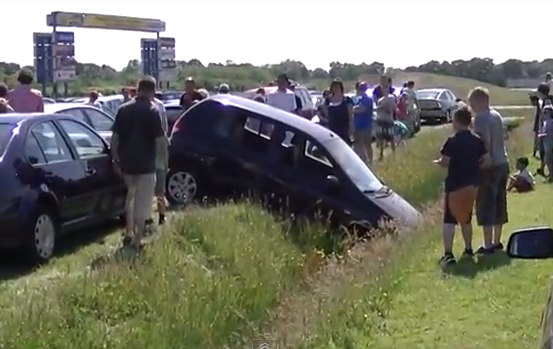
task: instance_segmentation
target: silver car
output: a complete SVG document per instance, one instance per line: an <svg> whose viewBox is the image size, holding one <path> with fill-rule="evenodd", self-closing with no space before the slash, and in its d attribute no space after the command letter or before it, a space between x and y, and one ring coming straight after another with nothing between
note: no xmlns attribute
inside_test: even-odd
<svg viewBox="0 0 553 349"><path fill-rule="evenodd" d="M451 90L447 89L435 88L437 89L421 89L416 91L417 98L420 109L420 119L427 122L434 122L447 123L451 122L453 113L457 107L458 100Z"/></svg>

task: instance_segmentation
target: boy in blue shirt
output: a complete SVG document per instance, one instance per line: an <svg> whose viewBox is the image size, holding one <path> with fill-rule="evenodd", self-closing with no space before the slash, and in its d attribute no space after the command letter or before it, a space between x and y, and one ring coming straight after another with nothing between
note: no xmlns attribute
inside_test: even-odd
<svg viewBox="0 0 553 349"><path fill-rule="evenodd" d="M372 136L373 114L373 99L366 94L368 87L365 82L357 82L355 88L356 86L357 95L355 99L355 105L353 109L354 125L354 139L353 148L363 162L372 165L373 156L372 147Z"/></svg>

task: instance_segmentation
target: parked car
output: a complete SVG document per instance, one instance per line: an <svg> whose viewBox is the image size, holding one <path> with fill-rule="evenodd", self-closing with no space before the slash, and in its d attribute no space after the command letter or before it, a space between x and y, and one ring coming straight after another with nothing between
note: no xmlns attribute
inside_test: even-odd
<svg viewBox="0 0 553 349"><path fill-rule="evenodd" d="M297 85L294 90L295 94L301 99L302 105L302 110L301 115L307 118L310 119L315 115L315 107L311 96L307 88L301 85ZM252 99L255 97L258 87L245 92L241 96L245 98ZM275 86L271 86L267 87L264 87L266 94L276 91L277 87Z"/></svg>
<svg viewBox="0 0 553 349"><path fill-rule="evenodd" d="M109 143L112 135L111 128L115 119L102 110L89 105L85 105L78 103L57 103L55 104L45 105L45 112L49 114L60 114L72 116L90 126Z"/></svg>
<svg viewBox="0 0 553 349"><path fill-rule="evenodd" d="M123 95L112 95L108 96L102 96L98 98L98 101L101 105L104 112L113 117L115 117L117 111L122 104L124 100ZM71 101L75 103L79 103L83 104L88 102L89 98L84 96L83 98L79 98Z"/></svg>
<svg viewBox="0 0 553 349"><path fill-rule="evenodd" d="M270 207L277 207L288 201L286 209L299 214L312 214L319 212L342 225L364 229L376 225L381 219L394 218L409 224L416 224L421 218L420 213L379 179L341 138L327 129L295 115L252 100L230 95L216 95L197 104L185 112L176 123L171 133L169 169L166 185L167 199L173 203L183 203L208 197L215 197L220 193L229 191L235 194L251 193L268 199Z"/></svg>
<svg viewBox="0 0 553 349"><path fill-rule="evenodd" d="M168 125L168 134L170 134L174 124L182 114L183 110L180 104L180 100L174 100L164 104L166 110Z"/></svg>
<svg viewBox="0 0 553 349"><path fill-rule="evenodd" d="M2 201L0 205L0 225L2 229L0 236L0 248L22 248L29 258L39 262L49 259L53 254L58 236L123 214L125 203L125 186L113 169L107 142L87 124L70 116L44 113L23 114L12 113L0 115L0 191L2 195Z"/></svg>
<svg viewBox="0 0 553 349"><path fill-rule="evenodd" d="M181 91L160 91L155 94L155 97L164 102L175 100L180 100L181 96L183 92Z"/></svg>
<svg viewBox="0 0 553 349"><path fill-rule="evenodd" d="M532 228L524 229L514 232L510 237L507 246L507 253L509 257L520 259L549 259L553 258L553 230L549 227L536 227ZM540 339L539 349L549 349L553 348L553 283L552 283L541 320L541 325L542 331Z"/></svg>
<svg viewBox="0 0 553 349"><path fill-rule="evenodd" d="M451 122L453 113L457 107L457 99L451 90L438 88L439 89L421 89L416 91L418 101L420 108L420 118L424 121L431 121L443 123Z"/></svg>

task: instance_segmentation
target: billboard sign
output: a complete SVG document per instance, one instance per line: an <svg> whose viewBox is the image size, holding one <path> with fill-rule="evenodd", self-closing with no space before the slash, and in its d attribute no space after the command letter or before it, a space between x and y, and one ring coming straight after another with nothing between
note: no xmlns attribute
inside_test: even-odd
<svg viewBox="0 0 553 349"><path fill-rule="evenodd" d="M50 26L69 27L88 28L105 29L131 31L152 32L164 32L166 29L166 23L158 19L142 18L129 17L109 15L82 13L60 12L53 12L47 16L47 25Z"/></svg>
<svg viewBox="0 0 553 349"><path fill-rule="evenodd" d="M175 51L176 42L175 38L167 37L159 37L159 67L160 69L159 80L166 82L174 80L177 76L176 63L175 59L176 57L176 49Z"/></svg>
<svg viewBox="0 0 553 349"><path fill-rule="evenodd" d="M56 31L54 34L56 43L65 43L73 45L75 40L75 37L73 32L64 32Z"/></svg>
<svg viewBox="0 0 553 349"><path fill-rule="evenodd" d="M54 65L54 71L53 78L54 82L64 82L76 79L76 70L74 56L75 56L74 39L74 32L55 32L51 34L53 39L52 54Z"/></svg>
<svg viewBox="0 0 553 349"><path fill-rule="evenodd" d="M149 75L154 77L158 77L158 45L156 39L141 39L141 58L143 69L143 75Z"/></svg>
<svg viewBox="0 0 553 349"><path fill-rule="evenodd" d="M37 82L41 84L45 84L49 83L53 81L53 72L52 35L51 33L33 33L34 59L34 66L36 78Z"/></svg>

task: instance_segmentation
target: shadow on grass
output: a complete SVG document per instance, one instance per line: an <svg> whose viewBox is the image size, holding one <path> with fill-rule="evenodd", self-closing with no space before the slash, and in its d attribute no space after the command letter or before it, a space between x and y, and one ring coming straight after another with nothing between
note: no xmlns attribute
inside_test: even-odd
<svg viewBox="0 0 553 349"><path fill-rule="evenodd" d="M455 264L444 268L443 272L448 275L464 277L473 279L478 273L488 271L509 265L511 260L504 251L500 251L488 256L478 256L472 259L461 259Z"/></svg>
<svg viewBox="0 0 553 349"><path fill-rule="evenodd" d="M57 258L63 257L77 252L83 248L93 244L105 244L105 237L121 227L121 223L116 220L79 231L73 233L69 235L61 237L57 242L57 246L55 256ZM32 273L40 267L26 259L24 254L17 250L11 251L3 251L0 254L0 282L16 279Z"/></svg>

